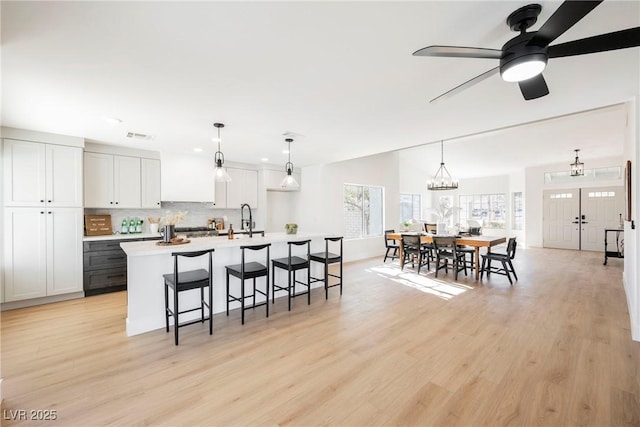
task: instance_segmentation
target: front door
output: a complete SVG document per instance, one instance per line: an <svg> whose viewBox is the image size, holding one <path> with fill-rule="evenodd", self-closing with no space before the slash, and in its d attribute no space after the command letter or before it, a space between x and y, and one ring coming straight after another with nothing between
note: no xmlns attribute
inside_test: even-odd
<svg viewBox="0 0 640 427"><path fill-rule="evenodd" d="M580 237L577 223L580 205L579 189L564 189L560 190L545 190L543 193L543 246L548 248L569 249L579 249L579 241Z"/></svg>
<svg viewBox="0 0 640 427"><path fill-rule="evenodd" d="M581 250L604 251L604 229L618 229L621 223L621 215L623 215L625 206L623 186L622 187L584 188L581 191L581 213L583 220L581 234Z"/></svg>
<svg viewBox="0 0 640 427"><path fill-rule="evenodd" d="M549 248L601 251L604 251L604 228L618 228L620 223L620 216L624 211L624 194L623 187L600 187L596 188L550 190L543 191L543 246Z"/></svg>

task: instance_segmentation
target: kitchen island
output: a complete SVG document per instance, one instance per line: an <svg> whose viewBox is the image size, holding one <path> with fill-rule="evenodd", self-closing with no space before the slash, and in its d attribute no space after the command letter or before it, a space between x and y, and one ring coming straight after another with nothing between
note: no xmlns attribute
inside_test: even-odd
<svg viewBox="0 0 640 427"><path fill-rule="evenodd" d="M246 234L231 240L223 236L191 238L188 244L164 246L157 245L155 241L122 242L121 247L127 255L128 310L126 324L127 335L130 336L165 327L164 304L164 274L173 272L173 252L188 252L214 248L213 287L213 312L218 313L226 311L226 286L225 265L239 264L241 260L240 246L271 243L270 254L271 259L289 256L287 241L297 241L311 239L311 252L324 251L324 233L301 232L294 235L283 233L267 233L263 236L255 235L251 238ZM180 271L207 267L208 257L179 258ZM180 309L199 305L199 292L187 292L180 296ZM198 317L200 313L196 311L180 316L181 323ZM287 273L278 268L275 273L277 283L284 283ZM264 253L252 254L248 252L247 261L254 259L259 262L264 262ZM312 276L321 275L321 266L312 266ZM232 287L239 289L240 281L232 277L230 282ZM231 305L232 309L240 306L236 303ZM258 279L259 287L265 279ZM322 282L317 282L315 286L323 286Z"/></svg>

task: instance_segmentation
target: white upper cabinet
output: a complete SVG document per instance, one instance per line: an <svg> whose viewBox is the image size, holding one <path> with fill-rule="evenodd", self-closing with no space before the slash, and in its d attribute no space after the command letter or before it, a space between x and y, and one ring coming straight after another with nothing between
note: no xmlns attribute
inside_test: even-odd
<svg viewBox="0 0 640 427"><path fill-rule="evenodd" d="M141 159L136 157L114 156L114 198L116 207L123 208L141 208Z"/></svg>
<svg viewBox="0 0 640 427"><path fill-rule="evenodd" d="M141 159L137 157L121 156L100 153L84 152L84 191L85 207L90 208L141 208Z"/></svg>
<svg viewBox="0 0 640 427"><path fill-rule="evenodd" d="M141 158L141 208L161 208L161 167L160 160Z"/></svg>
<svg viewBox="0 0 640 427"><path fill-rule="evenodd" d="M162 153L161 158L161 197L163 201L178 202L216 202L215 194L216 188L214 176L214 163L212 157L171 153Z"/></svg>
<svg viewBox="0 0 640 427"><path fill-rule="evenodd" d="M229 182L228 181L226 189L227 194L226 201L226 207L230 209L240 209L241 205L245 203L249 204L253 208L258 208L258 172L255 170L245 169L227 168L227 171L233 180Z"/></svg>
<svg viewBox="0 0 640 427"><path fill-rule="evenodd" d="M82 207L82 149L77 147L4 139L4 192L5 206L26 206L75 207Z"/></svg>

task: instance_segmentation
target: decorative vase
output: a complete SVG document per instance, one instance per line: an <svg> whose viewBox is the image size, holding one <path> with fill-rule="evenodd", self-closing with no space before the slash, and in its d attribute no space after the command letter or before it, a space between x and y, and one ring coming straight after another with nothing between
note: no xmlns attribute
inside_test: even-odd
<svg viewBox="0 0 640 427"><path fill-rule="evenodd" d="M437 229L436 234L439 235L446 235L447 233L447 224L443 222L438 222L437 225Z"/></svg>

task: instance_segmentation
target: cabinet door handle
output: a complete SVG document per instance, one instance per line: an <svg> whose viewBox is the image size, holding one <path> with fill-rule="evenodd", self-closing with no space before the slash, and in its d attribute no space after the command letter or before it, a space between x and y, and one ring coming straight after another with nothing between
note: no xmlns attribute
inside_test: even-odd
<svg viewBox="0 0 640 427"><path fill-rule="evenodd" d="M52 214L52 211L48 211L48 214Z"/></svg>
<svg viewBox="0 0 640 427"><path fill-rule="evenodd" d="M113 201L111 201L110 204L113 204Z"/></svg>
<svg viewBox="0 0 640 427"><path fill-rule="evenodd" d="M115 202L116 205L120 203L119 202Z"/></svg>
<svg viewBox="0 0 640 427"><path fill-rule="evenodd" d="M40 202L43 203L44 203L44 199L41 199Z"/></svg>
<svg viewBox="0 0 640 427"><path fill-rule="evenodd" d="M47 200L48 203L52 203L52 200Z"/></svg>
<svg viewBox="0 0 640 427"><path fill-rule="evenodd" d="M123 258L121 257L108 257L107 260L120 260Z"/></svg>
<svg viewBox="0 0 640 427"><path fill-rule="evenodd" d="M110 275L105 278L109 279L122 277L126 276L124 274L120 274L118 275Z"/></svg>
<svg viewBox="0 0 640 427"><path fill-rule="evenodd" d="M159 202L157 202L158 207L160 205L162 204Z"/></svg>
<svg viewBox="0 0 640 427"><path fill-rule="evenodd" d="M39 213L43 214L46 212L42 211Z"/></svg>

